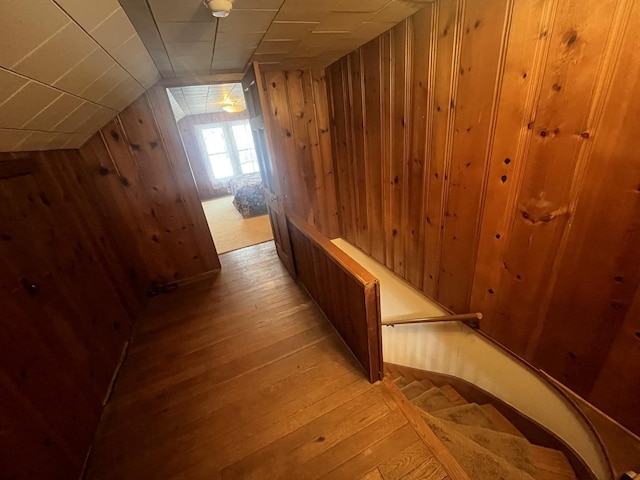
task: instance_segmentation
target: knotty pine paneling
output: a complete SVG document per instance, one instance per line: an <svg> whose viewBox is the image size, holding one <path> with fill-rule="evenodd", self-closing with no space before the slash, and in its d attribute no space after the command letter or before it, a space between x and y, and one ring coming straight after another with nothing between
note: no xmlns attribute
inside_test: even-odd
<svg viewBox="0 0 640 480"><path fill-rule="evenodd" d="M147 94L143 95L91 139L80 151L87 163L92 165L92 178L100 195L117 200L108 203L112 215L118 218L116 230L128 229L130 238L136 243L136 257L140 259L145 288L151 283L162 284L194 277L220 268L219 263L198 195L196 185L175 122L165 113L169 103L162 87L155 87Z"/></svg>
<svg viewBox="0 0 640 480"><path fill-rule="evenodd" d="M321 70L297 70L282 72L264 72L265 95L270 109L264 114L270 118L275 163L278 173L286 210L296 215L312 225L329 238L339 237L339 224L336 199L325 72Z"/></svg>
<svg viewBox="0 0 640 480"><path fill-rule="evenodd" d="M121 257L120 242L114 242L87 184L82 157L74 150L28 154L37 160L35 173L0 180L0 300L2 306L0 346L0 402L3 407L3 427L0 434L0 469L7 478L74 478L80 472L102 408L102 402L142 297L134 295L136 280ZM22 454L14 456L6 454L17 450ZM3 154L0 165L9 154Z"/></svg>
<svg viewBox="0 0 640 480"><path fill-rule="evenodd" d="M482 330L640 433L636 401L626 394L628 387L610 379L623 377L629 386L640 384L640 372L629 367L640 362L637 320L631 312L640 283L636 245L640 243L639 144L633 128L640 119L638 74L640 45L634 33L640 25L640 8L629 0L586 1L528 0L437 0L408 19L327 69L334 160L341 233L346 239L385 264L427 294L457 312L483 311Z"/></svg>
<svg viewBox="0 0 640 480"><path fill-rule="evenodd" d="M102 410L102 403L149 284L187 279L220 268L185 155L179 137L164 90L152 90L135 101L81 149L0 155L0 391L0 468L3 478L78 478ZM16 169L15 161L23 162L28 168Z"/></svg>
<svg viewBox="0 0 640 480"><path fill-rule="evenodd" d="M248 115L246 111L236 113L220 112L196 115L188 115L177 122L181 138L184 145L197 187L199 196L202 201L229 195L228 181L215 179L211 165L208 158L204 155L197 136L196 130L196 126L200 125L235 121L248 119Z"/></svg>

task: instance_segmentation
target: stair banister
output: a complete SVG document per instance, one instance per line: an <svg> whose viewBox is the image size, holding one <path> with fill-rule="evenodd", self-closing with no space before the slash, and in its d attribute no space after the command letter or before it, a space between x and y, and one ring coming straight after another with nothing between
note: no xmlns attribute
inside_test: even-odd
<svg viewBox="0 0 640 480"><path fill-rule="evenodd" d="M477 313L457 314L445 315L441 316L413 318L397 320L383 321L382 326L391 326L407 324L434 323L437 322L450 322L459 321L464 323L473 328L479 328L479 322L483 317L482 313L476 312Z"/></svg>

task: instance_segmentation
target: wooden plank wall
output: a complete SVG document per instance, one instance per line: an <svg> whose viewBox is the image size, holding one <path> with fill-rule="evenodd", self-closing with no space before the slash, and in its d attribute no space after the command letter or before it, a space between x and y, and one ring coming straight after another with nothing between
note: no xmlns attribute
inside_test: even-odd
<svg viewBox="0 0 640 480"><path fill-rule="evenodd" d="M287 225L292 247L297 279L301 282L334 327L354 356L361 365L372 383L382 379L382 357L380 303L380 288L379 281L360 265L338 248L312 226L297 217L287 215Z"/></svg>
<svg viewBox="0 0 640 480"><path fill-rule="evenodd" d="M271 129L274 148L277 152L274 162L281 179L280 183L286 210L296 215L312 225L329 238L339 237L339 227L332 156L326 83L324 70L299 70L284 72L265 72L264 77L265 93L270 110L264 114L271 123Z"/></svg>
<svg viewBox="0 0 640 480"><path fill-rule="evenodd" d="M200 198L203 201L228 195L230 194L226 181L221 181L214 178L212 169L209 161L204 155L197 139L195 127L198 125L227 122L248 119L248 115L246 111L236 113L220 112L197 115L190 115L183 118L177 122L181 138L193 173Z"/></svg>
<svg viewBox="0 0 640 480"><path fill-rule="evenodd" d="M125 228L131 230L130 238L135 241L135 256L141 259L144 265L142 275L148 288L150 282L161 284L192 278L220 267L195 184L173 117L166 114L166 95L161 87L154 87L147 95L143 95L87 142L80 151L91 171L96 183L95 192L112 216L119 218L115 233Z"/></svg>
<svg viewBox="0 0 640 480"><path fill-rule="evenodd" d="M483 311L483 329L509 348L546 371L639 433L638 396L626 394L631 386L640 387L640 370L629 367L640 364L640 324L630 305L639 303L640 269L640 145L634 127L640 119L640 105L635 99L640 93L640 41L634 33L640 25L640 6L630 0L581 1L535 0L437 0L421 11L327 69L337 195L343 236L432 297L457 312Z"/></svg>
<svg viewBox="0 0 640 480"><path fill-rule="evenodd" d="M154 90L136 101L79 150L70 150L0 155L0 412L0 470L2 478L78 478L102 409L102 402L149 283L184 279L220 267L186 161L170 149L180 140L173 119Z"/></svg>

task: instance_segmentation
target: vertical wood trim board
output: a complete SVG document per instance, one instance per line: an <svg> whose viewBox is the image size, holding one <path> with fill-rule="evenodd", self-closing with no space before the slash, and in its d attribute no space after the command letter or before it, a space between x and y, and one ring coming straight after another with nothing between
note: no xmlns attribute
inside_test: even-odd
<svg viewBox="0 0 640 480"><path fill-rule="evenodd" d="M292 248L297 277L334 327L365 372L371 383L382 379L382 355L379 281L313 227L295 216L288 215L287 222Z"/></svg>
<svg viewBox="0 0 640 480"><path fill-rule="evenodd" d="M386 33L328 67L334 165L343 237L387 266L428 295L457 312L483 311L483 331L582 395L626 425L640 432L634 401L624 401L626 388L606 379L616 378L621 356L612 349L623 348L631 366L640 362L640 331L629 315L640 287L638 249L630 249L638 234L640 144L633 132L639 110L640 83L634 73L640 66L640 46L631 33L640 26L640 7L627 0L491 0L484 2L464 0L437 0ZM640 385L640 372L622 375L633 385Z"/></svg>

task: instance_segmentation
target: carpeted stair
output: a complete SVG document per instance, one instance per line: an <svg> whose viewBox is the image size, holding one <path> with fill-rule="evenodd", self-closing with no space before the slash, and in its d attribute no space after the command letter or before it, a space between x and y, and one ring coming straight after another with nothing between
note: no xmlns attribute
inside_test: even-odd
<svg viewBox="0 0 640 480"><path fill-rule="evenodd" d="M436 434L471 478L477 480L576 480L575 474L570 464L562 452L532 444L491 404L481 405L467 402L450 384L439 387L424 379L415 380L409 372L404 373L400 367L395 366L389 372L395 383L418 411L427 424Z"/></svg>

